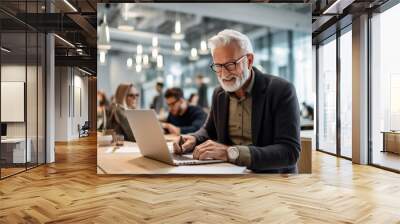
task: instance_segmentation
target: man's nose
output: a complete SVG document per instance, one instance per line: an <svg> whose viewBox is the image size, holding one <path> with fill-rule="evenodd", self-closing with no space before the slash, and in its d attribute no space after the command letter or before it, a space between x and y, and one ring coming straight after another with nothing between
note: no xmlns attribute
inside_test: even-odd
<svg viewBox="0 0 400 224"><path fill-rule="evenodd" d="M221 69L220 75L221 79L223 77L229 76L230 75L230 71L229 71L223 66Z"/></svg>

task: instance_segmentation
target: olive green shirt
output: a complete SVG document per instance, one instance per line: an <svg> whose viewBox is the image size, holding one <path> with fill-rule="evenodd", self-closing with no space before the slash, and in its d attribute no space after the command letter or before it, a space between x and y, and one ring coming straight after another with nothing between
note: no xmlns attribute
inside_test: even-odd
<svg viewBox="0 0 400 224"><path fill-rule="evenodd" d="M228 126L229 136L235 147L237 147L239 151L239 156L235 164L243 166L250 166L251 161L250 148L247 146L252 144L251 120L252 108L252 100L251 91L253 87L254 83L254 74L251 70L251 80L249 85L246 89L246 93L245 96L239 99L236 95L232 93L229 97L229 115Z"/></svg>

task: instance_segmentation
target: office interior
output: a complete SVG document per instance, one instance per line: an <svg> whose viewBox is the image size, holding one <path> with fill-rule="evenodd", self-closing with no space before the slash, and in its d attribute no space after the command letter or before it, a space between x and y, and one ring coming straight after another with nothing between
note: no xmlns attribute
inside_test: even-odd
<svg viewBox="0 0 400 224"><path fill-rule="evenodd" d="M240 3L216 3L212 4L192 3L184 5L177 3L121 3L103 4L99 3L97 12L98 24L98 91L103 93L110 104L115 96L117 88L121 83L133 83L140 94L137 109L150 109L153 102L153 98L160 93L156 92L156 83L161 82L165 84L161 93L162 98L168 88L178 87L182 89L186 100L190 103L190 97L194 94L201 95L197 81L199 75L203 75L203 82L207 87L207 106L193 103L193 105L203 107L208 114L213 91L219 84L216 73L210 68L212 61L211 54L207 44L208 39L225 29L233 29L248 35L255 51L255 58L254 67L267 74L277 75L289 81L295 86L301 111L301 125L303 142L312 141L314 121L313 112L315 101L315 80L312 73L312 54L310 22L311 8L306 4L264 4L250 3L244 5ZM311 153L301 155L307 159L301 162L300 173L311 173ZM168 115L168 107L164 101L163 111L156 113L161 121ZM248 13L256 11L259 17L250 17ZM230 16L232 12L238 12L235 17ZM312 148L304 148L304 152L309 152ZM97 157L108 156L102 153ZM286 15L285 20L279 15ZM99 165L106 172L108 170Z"/></svg>
<svg viewBox="0 0 400 224"><path fill-rule="evenodd" d="M1 134L2 138L0 148L0 178L2 179L44 164L55 162L54 142L75 140L89 132L90 116L89 99L95 97L96 89L96 45L95 41L90 42L90 36L85 36L89 31L82 28L96 22L95 3L83 3L79 5L81 13L77 14L75 10L64 3L57 1L1 1L0 5L1 73ZM95 104L90 108L95 112ZM93 39L97 34L92 34Z"/></svg>
<svg viewBox="0 0 400 224"><path fill-rule="evenodd" d="M111 96L116 85L111 81L102 84L100 78L102 71L115 71L116 75L132 76L132 82L148 83L148 91L142 94L141 107L148 107L160 70L136 66L136 46L116 51L118 44L106 51L97 48L93 34L104 19L94 0L82 1L67 0L59 1L2 1L0 3L1 88L1 110L2 136L0 177L0 218L9 223L22 222L28 219L38 222L61 221L79 222L95 220L100 223L135 221L140 223L163 222L171 223L220 221L230 223L271 222L397 223L400 219L398 211L400 160L399 120L400 106L396 97L400 91L399 68L395 53L399 52L399 32L396 25L400 19L400 4L395 0L325 0L297 1L297 3L309 3L312 11L311 23L311 76L304 90L296 86L299 95L310 91L312 95L304 94L304 101L312 103L314 107L313 129L306 133L311 135L313 147L312 175L279 176L215 177L190 175L182 177L111 176L99 177L96 173L96 138L94 133L80 139L77 124L96 123L96 106L95 93L101 89ZM275 74L290 68L284 68L289 52L288 32L283 32L282 52L270 52L284 55L281 64L269 61L269 56L262 56L266 61L260 65ZM20 138L22 164L10 164L8 155L12 145L3 146L3 140ZM132 31L123 31L117 28L118 19L106 17L112 42L114 32L118 34L121 42L130 41L131 32L139 32L137 27ZM177 80L175 75L164 74L166 83L180 82L184 87L186 97L195 91L195 85L186 79ZM3 91L15 95L9 106L20 108L23 100L23 119L17 111L11 114L3 108ZM169 37L174 30L175 19L165 23L166 29L163 34ZM176 46L173 42L170 54L163 57L163 71L167 68ZM116 17L126 14L125 7L110 7ZM183 74L193 77L197 75L196 66L188 59L183 59L194 65ZM137 70L151 72L149 80L140 80ZM64 118L62 125L64 131L57 138L57 118ZM198 61L209 56L199 54L201 41L193 40L198 52ZM19 120L3 121L3 110L6 116L17 116ZM216 83L211 76L209 81L209 92ZM293 72L294 83L304 81ZM187 56L191 56L191 48L182 48ZM46 17L50 9L55 11L55 17ZM101 4L118 1L96 1ZM244 26L251 30L259 26ZM31 91L39 97L29 97ZM115 56L123 59L110 61ZM32 3L34 10L27 10ZM95 134L95 126L89 126ZM36 197L41 200L25 200ZM171 10L175 14L180 8ZM268 1L278 3L284 1Z"/></svg>

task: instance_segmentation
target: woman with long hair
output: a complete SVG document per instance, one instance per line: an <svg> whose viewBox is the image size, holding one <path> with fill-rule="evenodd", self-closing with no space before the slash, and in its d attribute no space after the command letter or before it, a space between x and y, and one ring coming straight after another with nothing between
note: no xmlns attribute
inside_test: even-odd
<svg viewBox="0 0 400 224"><path fill-rule="evenodd" d="M110 109L110 118L107 124L108 129L112 129L118 134L123 135L125 140L130 141L135 141L135 139L124 112L126 110L136 109L138 104L139 94L135 86L131 83L123 83L118 86L115 93L113 102Z"/></svg>

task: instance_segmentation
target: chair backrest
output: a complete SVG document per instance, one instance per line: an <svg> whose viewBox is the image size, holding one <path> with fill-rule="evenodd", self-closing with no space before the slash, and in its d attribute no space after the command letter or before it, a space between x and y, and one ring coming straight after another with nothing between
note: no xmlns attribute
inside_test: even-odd
<svg viewBox="0 0 400 224"><path fill-rule="evenodd" d="M85 121L84 126L83 124L82 129L89 129L90 127L90 125L89 121Z"/></svg>

